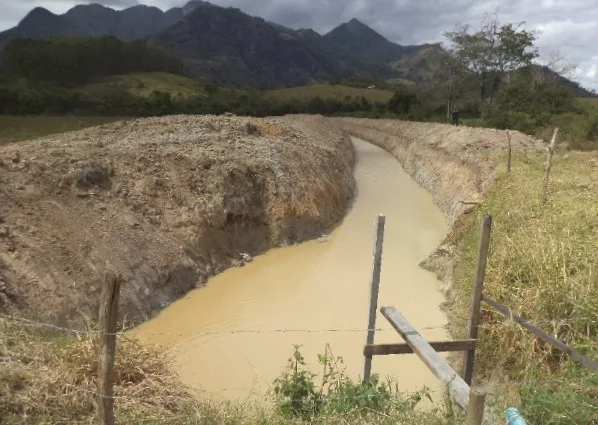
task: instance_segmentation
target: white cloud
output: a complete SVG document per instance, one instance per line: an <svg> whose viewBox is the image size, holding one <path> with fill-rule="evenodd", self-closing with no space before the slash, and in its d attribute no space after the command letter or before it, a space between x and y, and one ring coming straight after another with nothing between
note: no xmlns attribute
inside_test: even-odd
<svg viewBox="0 0 598 425"><path fill-rule="evenodd" d="M312 28L320 32L326 32L335 26L352 18L358 18L392 40L404 44L412 44L442 41L442 32L452 29L456 22L478 24L483 14L498 9L501 22L527 21L527 28L540 31L537 43L544 59L551 51L558 50L569 60L579 65L577 80L585 86L598 89L598 59L595 55L595 38L598 28L598 8L594 0L359 0L212 0L214 4L237 7L248 13L294 28ZM14 25L33 7L42 6L56 13L63 13L78 2L67 0L0 0L0 28L7 28ZM183 4L186 0L139 0L139 3L156 6L165 9ZM137 2L136 0L95 0L119 9Z"/></svg>

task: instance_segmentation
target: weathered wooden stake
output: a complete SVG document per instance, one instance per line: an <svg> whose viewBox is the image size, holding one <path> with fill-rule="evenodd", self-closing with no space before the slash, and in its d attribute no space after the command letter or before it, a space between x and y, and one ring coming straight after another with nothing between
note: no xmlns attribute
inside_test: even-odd
<svg viewBox="0 0 598 425"><path fill-rule="evenodd" d="M511 139L510 130L507 129L506 131L508 143L508 153L507 166L507 170L510 174L512 167L512 144Z"/></svg>
<svg viewBox="0 0 598 425"><path fill-rule="evenodd" d="M121 284L121 277L111 272L107 274L105 284L103 289L100 309L99 313L100 337L100 354L98 370L98 417L100 425L114 425L114 412L113 408L114 404L113 391L117 320L119 296Z"/></svg>
<svg viewBox="0 0 598 425"><path fill-rule="evenodd" d="M548 148L546 168L546 172L542 196L542 203L546 204L548 200L548 188L553 157L556 147L556 142L559 130L559 127L555 128L551 142Z"/></svg>
<svg viewBox="0 0 598 425"><path fill-rule="evenodd" d="M471 316L469 330L469 338L477 341L481 309L481 303L483 292L483 287L489 246L492 223L492 216L487 214L482 217L477 253L476 266L474 275L472 296L471 309ZM466 352L463 367L463 378L467 385L471 385L473 375L475 348Z"/></svg>
<svg viewBox="0 0 598 425"><path fill-rule="evenodd" d="M484 414L486 394L480 390L472 388L469 394L469 402L467 407L466 422L467 425L481 425L484 418Z"/></svg>
<svg viewBox="0 0 598 425"><path fill-rule="evenodd" d="M370 295L370 302L368 316L368 325L367 329L366 345L370 345L374 343L377 307L379 291L381 268L383 245L385 222L385 215L378 215L375 228L375 248L373 258L373 266ZM372 355L365 354L364 358L363 377L364 382L371 377Z"/></svg>

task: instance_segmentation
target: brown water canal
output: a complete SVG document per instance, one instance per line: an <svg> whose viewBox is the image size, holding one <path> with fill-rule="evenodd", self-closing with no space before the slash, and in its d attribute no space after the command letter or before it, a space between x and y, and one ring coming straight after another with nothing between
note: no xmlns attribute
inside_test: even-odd
<svg viewBox="0 0 598 425"><path fill-rule="evenodd" d="M230 400L261 395L272 387L273 380L282 372L295 344L299 344L308 364L319 369L317 354L325 351L328 342L334 355L343 357L348 375L357 379L361 373L365 332L353 330L366 328L372 258L374 224L378 214L387 215L380 289L379 306L394 305L429 339L444 339L447 333L441 328L447 322L439 307L443 300L436 277L418 266L444 238L448 230L442 214L433 202L431 195L416 184L391 155L379 148L359 140L354 140L357 156L355 174L357 193L354 203L343 222L323 243L315 241L269 251L244 267L230 269L210 280L207 287L192 292L137 329L144 342L166 346L173 357L183 384L206 392L204 396ZM374 357L372 372L397 379L402 390L414 390L424 386L439 388L439 382L415 355ZM376 327L386 329L376 333L376 343L404 342L379 313Z"/></svg>

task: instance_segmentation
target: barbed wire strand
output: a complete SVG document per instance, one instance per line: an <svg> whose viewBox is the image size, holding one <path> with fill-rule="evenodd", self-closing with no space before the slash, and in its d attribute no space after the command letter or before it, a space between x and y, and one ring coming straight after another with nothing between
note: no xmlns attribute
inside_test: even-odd
<svg viewBox="0 0 598 425"><path fill-rule="evenodd" d="M393 327L385 328L376 328L372 329L362 328L340 328L318 329L240 329L209 331L187 332L146 332L133 329L111 333L103 333L98 330L87 330L73 329L42 322L39 322L28 319L10 316L0 315L0 319L21 323L27 326L51 329L74 334L84 334L99 335L99 334L120 336L125 335L145 335L158 336L162 335L167 336L206 336L226 334L249 334L272 333L335 333L376 331L377 332L396 332ZM431 330L448 329L453 326L447 324L435 326L421 327L418 330Z"/></svg>

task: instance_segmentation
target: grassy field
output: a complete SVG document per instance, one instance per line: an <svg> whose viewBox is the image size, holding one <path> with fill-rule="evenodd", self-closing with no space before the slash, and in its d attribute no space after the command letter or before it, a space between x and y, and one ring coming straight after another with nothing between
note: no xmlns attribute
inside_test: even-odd
<svg viewBox="0 0 598 425"><path fill-rule="evenodd" d="M548 204L543 205L540 200L546 158L542 153L514 157L512 174L501 174L480 206L478 215L465 215L455 228L452 237L459 247L455 286L458 292L458 305L451 310L461 312L452 318L456 328L466 325L480 218L483 211L493 215L494 225L485 283L485 293L561 340L598 361L598 255L598 152L561 151L555 156L550 187ZM541 343L529 332L488 310L484 314L484 329L478 349L477 368L483 381L497 382L510 378L511 382L525 383L512 385L513 392L531 424L549 424L568 425L598 423L598 376L580 368L574 362L562 361L565 357Z"/></svg>
<svg viewBox="0 0 598 425"><path fill-rule="evenodd" d="M15 142L32 139L48 135L71 131L117 121L124 119L120 117L84 116L0 116L0 145Z"/></svg>
<svg viewBox="0 0 598 425"><path fill-rule="evenodd" d="M297 87L269 91L266 95L277 99L284 100L293 98L302 99L310 99L317 96L324 98L343 98L347 96L356 97L364 97L372 102L388 102L393 95L392 90L357 88L341 85L318 84L314 85Z"/></svg>
<svg viewBox="0 0 598 425"><path fill-rule="evenodd" d="M205 83L182 76L166 73L140 73L110 77L81 87L77 89L78 93L92 95L104 94L111 91L124 91L136 96L143 97L148 97L155 91L168 92L174 97L187 98L187 97L206 94L204 89Z"/></svg>

